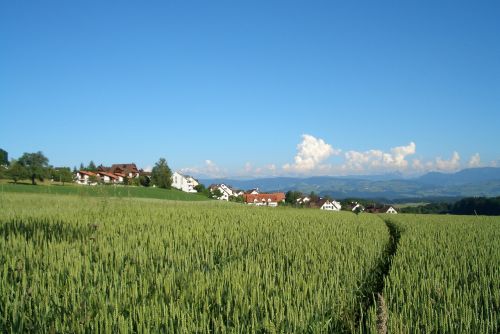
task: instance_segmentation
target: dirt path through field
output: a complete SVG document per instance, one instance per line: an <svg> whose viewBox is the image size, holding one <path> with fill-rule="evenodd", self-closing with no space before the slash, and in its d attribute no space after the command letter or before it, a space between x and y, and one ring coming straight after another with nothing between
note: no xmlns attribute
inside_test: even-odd
<svg viewBox="0 0 500 334"><path fill-rule="evenodd" d="M391 268L392 260L396 253L401 234L401 232L391 220L385 217L380 217L384 222L390 235L390 240L386 247L385 256L373 270L370 276L369 274L370 279L366 282L361 290L361 296L365 299L362 303L362 314L359 315L359 322L362 332L368 332L369 328L366 322L368 319L368 311L376 302L378 310L377 314L378 318L378 327L379 333L387 333L385 324L387 320L387 314L385 308L385 303L383 294L384 282L385 277L389 274Z"/></svg>

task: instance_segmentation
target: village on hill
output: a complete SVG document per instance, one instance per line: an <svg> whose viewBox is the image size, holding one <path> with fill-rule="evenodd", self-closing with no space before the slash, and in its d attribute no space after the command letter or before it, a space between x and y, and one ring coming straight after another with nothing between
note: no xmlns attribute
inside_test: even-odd
<svg viewBox="0 0 500 334"><path fill-rule="evenodd" d="M210 184L207 189L211 198L223 201L229 201L245 203L249 205L260 206L275 207L287 203L297 207L306 207L329 211L341 211L342 205L340 202L333 199L316 196L303 195L296 192L289 192L288 195L283 192L262 192L257 188L246 190L236 189L223 183L218 184ZM145 179L148 184L151 182L151 172L137 168L136 163L127 163L123 164L114 164L109 167L99 165L95 171L80 170L75 173L75 183L82 185L113 184L117 185L135 183L137 183L133 181L141 178ZM203 192L204 186L192 176L185 175L177 171L171 175L171 187L187 193L194 193ZM393 214L397 213L394 207L385 205L381 206L376 205L364 207L357 202L353 202L344 209L349 211L358 212L363 211L371 213L389 213Z"/></svg>
<svg viewBox="0 0 500 334"><path fill-rule="evenodd" d="M350 211L358 213L363 211L373 213L397 213L394 207L374 204L365 207L356 201L341 202L328 197L322 197L313 193L303 194L297 191L279 192L263 192L256 188L244 190L234 188L230 185L222 183L210 185L206 187L193 177L177 171L172 173L165 160L161 158L152 170L139 169L135 163L119 163L108 166L100 165L96 166L92 160L86 168L82 163L79 169L75 167L72 172L69 167L53 167L48 164L48 160L41 152L31 153L25 153L20 159L9 162L7 152L2 150L3 162L1 172L13 179L15 183L20 179L31 178L33 185L36 179L48 178L52 182L58 181L72 183L83 186L111 185L120 186L134 186L172 188L188 193L201 193L212 199L242 203L255 206L275 207L286 205L301 208L310 208L331 211ZM154 179L154 169L160 169L162 182ZM42 162L36 169L36 173L31 165L36 160Z"/></svg>

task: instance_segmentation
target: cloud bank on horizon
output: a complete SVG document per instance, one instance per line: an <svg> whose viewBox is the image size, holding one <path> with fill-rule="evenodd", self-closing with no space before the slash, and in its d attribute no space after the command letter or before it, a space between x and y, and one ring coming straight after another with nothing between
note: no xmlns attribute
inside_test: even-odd
<svg viewBox="0 0 500 334"><path fill-rule="evenodd" d="M303 134L301 142L296 147L297 151L292 162L278 167L273 163L263 166L255 166L248 161L241 170L231 171L220 167L211 160L205 160L204 165L196 167L188 167L180 169L181 173L191 174L197 176L218 178L231 177L264 177L287 176L338 176L398 172L409 175L420 174L431 171L454 172L465 167L473 168L482 166L479 152L472 155L467 164L462 164L460 154L455 150L449 159L445 159L439 156L432 160L425 160L415 157L417 145L412 141L406 145L393 147L388 152L378 149L363 151L349 150L344 152L341 148L336 148L322 139L309 134ZM344 160L339 163L332 163L329 159L335 156Z"/></svg>

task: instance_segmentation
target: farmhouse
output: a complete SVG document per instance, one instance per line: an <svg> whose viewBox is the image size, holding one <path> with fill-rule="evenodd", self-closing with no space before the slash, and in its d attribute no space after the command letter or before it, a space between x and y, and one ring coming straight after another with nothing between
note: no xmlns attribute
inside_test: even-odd
<svg viewBox="0 0 500 334"><path fill-rule="evenodd" d="M194 178L190 176L186 176L177 172L174 172L172 176L172 187L189 193L194 193L198 192L193 188L196 187L199 183Z"/></svg>
<svg viewBox="0 0 500 334"><path fill-rule="evenodd" d="M389 206L385 212L385 213L392 214L397 214L397 211L391 206Z"/></svg>
<svg viewBox="0 0 500 334"><path fill-rule="evenodd" d="M237 196L241 193L234 191L231 187L224 184L213 184L209 186L209 189L212 193L219 189L221 196L217 197L218 200L222 200L229 201L229 197L233 196Z"/></svg>
<svg viewBox="0 0 500 334"><path fill-rule="evenodd" d="M101 182L106 183L119 183L123 182L123 177L121 176L106 172L99 171L95 174L101 179Z"/></svg>
<svg viewBox="0 0 500 334"><path fill-rule="evenodd" d="M122 184L127 177L129 179L136 178L147 173L142 170L138 170L137 166L133 163L129 163L127 164L114 164L110 167L103 166L102 164L97 167L97 171L94 172L81 170L76 173L76 183L84 185L93 185L97 184L97 181L104 183L109 184ZM93 182L89 181L91 176L95 176L98 179Z"/></svg>
<svg viewBox="0 0 500 334"><path fill-rule="evenodd" d="M139 177L139 171L135 163L131 163L127 164L113 164L108 172L119 175L120 174L124 175L129 178L135 178Z"/></svg>
<svg viewBox="0 0 500 334"><path fill-rule="evenodd" d="M336 211L340 211L341 208L341 204L338 202L334 200L331 201L327 199L321 199L317 202L317 206L322 210Z"/></svg>
<svg viewBox="0 0 500 334"><path fill-rule="evenodd" d="M76 181L74 181L78 184L85 185L94 185L97 183L92 181L91 182L91 177L96 176L97 176L96 173L91 172L87 171L78 171L76 174Z"/></svg>
<svg viewBox="0 0 500 334"><path fill-rule="evenodd" d="M281 192L279 193L271 193L249 194L243 194L244 202L250 205L276 207L281 202L285 202L285 194Z"/></svg>

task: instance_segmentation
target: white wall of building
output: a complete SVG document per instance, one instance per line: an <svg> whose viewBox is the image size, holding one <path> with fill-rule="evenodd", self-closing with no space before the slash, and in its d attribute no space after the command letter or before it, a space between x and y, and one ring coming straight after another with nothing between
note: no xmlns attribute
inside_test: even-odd
<svg viewBox="0 0 500 334"><path fill-rule="evenodd" d="M191 177L187 177L177 172L174 172L172 176L172 187L180 190L186 192L192 193L196 193L197 191L193 188L199 184L195 179Z"/></svg>

